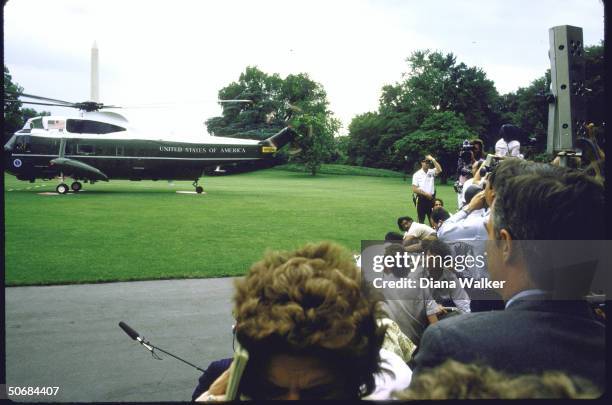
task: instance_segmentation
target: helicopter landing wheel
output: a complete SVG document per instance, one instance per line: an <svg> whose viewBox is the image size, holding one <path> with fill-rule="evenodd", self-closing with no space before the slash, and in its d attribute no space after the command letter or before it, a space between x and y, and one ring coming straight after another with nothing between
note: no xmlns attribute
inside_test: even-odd
<svg viewBox="0 0 612 405"><path fill-rule="evenodd" d="M199 195L200 194L203 192L203 187L201 186L196 186L196 191Z"/></svg>
<svg viewBox="0 0 612 405"><path fill-rule="evenodd" d="M81 190L82 188L82 184L80 182L76 181L72 183L70 187L71 188L73 192L77 192Z"/></svg>
<svg viewBox="0 0 612 405"><path fill-rule="evenodd" d="M67 194L69 190L68 185L67 185L64 183L60 183L56 188L57 193L60 194Z"/></svg>

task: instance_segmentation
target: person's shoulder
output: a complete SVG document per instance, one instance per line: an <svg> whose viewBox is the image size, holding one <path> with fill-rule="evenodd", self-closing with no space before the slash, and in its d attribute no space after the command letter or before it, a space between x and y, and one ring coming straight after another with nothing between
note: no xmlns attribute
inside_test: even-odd
<svg viewBox="0 0 612 405"><path fill-rule="evenodd" d="M420 340L420 345L414 358L415 373L424 368L433 367L442 363L449 358L454 358L460 361L469 361L475 352L475 348L480 347L482 342L486 337L486 330L491 326L490 319L492 314L485 312L463 314L446 318L428 326L425 330Z"/></svg>
<svg viewBox="0 0 612 405"><path fill-rule="evenodd" d="M417 227L414 229L422 233L427 235L431 234L435 234L436 232L433 228L426 224L418 223ZM412 224L415 225L415 223Z"/></svg>
<svg viewBox="0 0 612 405"><path fill-rule="evenodd" d="M451 333L456 330L459 331L479 329L483 325L494 320L507 317L506 311L500 310L495 310L493 311L479 312L463 314L456 316L446 318L430 326L433 329L439 329L445 333Z"/></svg>

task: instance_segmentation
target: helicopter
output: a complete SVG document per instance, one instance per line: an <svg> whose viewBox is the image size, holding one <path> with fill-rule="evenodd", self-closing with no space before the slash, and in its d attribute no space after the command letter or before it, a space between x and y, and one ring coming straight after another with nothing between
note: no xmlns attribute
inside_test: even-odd
<svg viewBox="0 0 612 405"><path fill-rule="evenodd" d="M74 103L32 95L22 94L22 96L39 100L35 102L21 101L25 103L78 108L82 110L81 116L77 118L61 116L39 116L28 119L23 128L16 132L4 146L9 161L6 170L21 180L33 182L37 179L61 179L55 190L60 194L82 191L82 182L93 184L98 181L108 181L112 179L143 180L192 180L196 193L203 193L203 187L197 182L206 169L218 167L223 164L271 158L279 149L294 139L296 133L288 126L265 140L256 140L210 136L199 142L192 140L180 141L148 136L131 127L127 119L119 113L103 110L118 107L90 101L79 103ZM66 177L74 181L68 186L65 182Z"/></svg>
<svg viewBox="0 0 612 405"><path fill-rule="evenodd" d="M82 182L93 184L98 181L108 181L112 179L143 180L192 180L196 193L201 194L204 188L199 185L199 179L209 168L215 168L218 173L222 164L269 159L281 148L295 139L298 135L289 125L265 140L256 140L213 136L209 136L177 140L171 135L152 135L134 128L125 116L115 111L124 107L99 103L98 49L95 41L91 50L91 92L90 101L72 102L29 94L5 94L8 102L20 102L26 104L75 108L81 111L79 118L60 116L39 116L28 119L21 130L16 131L4 146L8 159L6 170L20 180L33 182L37 179L49 180L58 177L60 181L56 188L57 194L66 194L70 191L79 192L83 187ZM253 100L217 100L218 103L253 103ZM65 178L73 178L69 187Z"/></svg>

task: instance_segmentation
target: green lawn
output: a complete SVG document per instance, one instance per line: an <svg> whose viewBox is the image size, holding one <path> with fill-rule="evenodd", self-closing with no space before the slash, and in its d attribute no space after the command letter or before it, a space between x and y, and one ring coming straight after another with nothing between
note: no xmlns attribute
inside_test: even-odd
<svg viewBox="0 0 612 405"><path fill-rule="evenodd" d="M308 174L275 168L246 174L203 178L206 195L176 194L175 190L193 190L190 182L114 181L107 183L85 184L84 191L76 194L44 196L37 193L54 191L57 181L29 183L19 181L5 174L5 285L26 285L224 276L244 274L251 263L261 257L265 249L291 249L310 241L334 240L357 252L362 239L382 239L387 231L396 230L396 217L403 215L416 216L408 185L402 178L322 174L313 178ZM450 186L438 187L438 194L454 210L454 193Z"/></svg>

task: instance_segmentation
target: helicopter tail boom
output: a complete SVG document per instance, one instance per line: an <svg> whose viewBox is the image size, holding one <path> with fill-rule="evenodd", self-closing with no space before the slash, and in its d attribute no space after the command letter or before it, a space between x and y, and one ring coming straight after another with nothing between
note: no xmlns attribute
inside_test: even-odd
<svg viewBox="0 0 612 405"><path fill-rule="evenodd" d="M294 140L297 134L294 130L289 127L285 127L280 131L272 136L260 142L260 146L261 145L274 148L279 149Z"/></svg>

